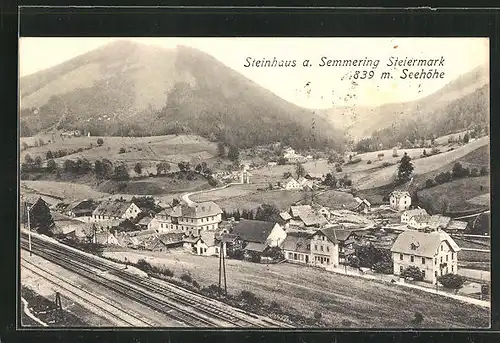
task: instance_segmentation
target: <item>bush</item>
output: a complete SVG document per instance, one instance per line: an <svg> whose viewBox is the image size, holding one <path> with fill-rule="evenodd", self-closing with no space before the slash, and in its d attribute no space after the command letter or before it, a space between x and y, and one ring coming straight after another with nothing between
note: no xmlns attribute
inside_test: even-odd
<svg viewBox="0 0 500 343"><path fill-rule="evenodd" d="M192 285L197 288L199 289L200 287L199 283L197 281L193 280Z"/></svg>
<svg viewBox="0 0 500 343"><path fill-rule="evenodd" d="M487 175L488 174L488 170L487 168L483 166L480 170L480 175L483 176Z"/></svg>
<svg viewBox="0 0 500 343"><path fill-rule="evenodd" d="M336 167L335 171L336 169L336 172L342 172L343 170L341 166L337 166L339 167Z"/></svg>
<svg viewBox="0 0 500 343"><path fill-rule="evenodd" d="M423 315L419 312L415 312L414 317L412 320L412 324L416 325L420 325L423 321L424 319Z"/></svg>
<svg viewBox="0 0 500 343"><path fill-rule="evenodd" d="M378 273L385 274L393 274L393 264L392 260L390 261L382 261L375 263L372 267L373 270Z"/></svg>
<svg viewBox="0 0 500 343"><path fill-rule="evenodd" d="M342 321L342 325L348 327L350 327L352 325L351 321L347 320L348 319L343 319Z"/></svg>
<svg viewBox="0 0 500 343"><path fill-rule="evenodd" d="M465 281L465 279L463 276L456 274L449 273L438 277L438 281L446 288L453 289L457 290L462 287Z"/></svg>
<svg viewBox="0 0 500 343"><path fill-rule="evenodd" d="M125 151L127 150L123 147L121 147L119 151L120 154L127 152Z"/></svg>
<svg viewBox="0 0 500 343"><path fill-rule="evenodd" d="M152 268L153 269L151 264L147 262L143 259L139 259L137 263L136 262L136 267L141 270L149 274L150 273L152 272Z"/></svg>
<svg viewBox="0 0 500 343"><path fill-rule="evenodd" d="M154 267L153 265L152 269L161 274L167 276L172 277L174 276L174 272L168 268L164 267Z"/></svg>
<svg viewBox="0 0 500 343"><path fill-rule="evenodd" d="M218 296L220 291L221 295L223 291L218 285L212 284L207 287L202 288L201 291L204 295L208 296L213 298Z"/></svg>
<svg viewBox="0 0 500 343"><path fill-rule="evenodd" d="M102 138L98 138L97 140L97 144L98 146L102 146L104 142Z"/></svg>
<svg viewBox="0 0 500 343"><path fill-rule="evenodd" d="M189 283L193 283L193 279L192 276L186 273L185 273L180 276L180 278L181 280L186 282Z"/></svg>
<svg viewBox="0 0 500 343"><path fill-rule="evenodd" d="M475 177L479 176L479 172L477 168L472 168L471 172L470 170L470 175L471 177Z"/></svg>
<svg viewBox="0 0 500 343"><path fill-rule="evenodd" d="M368 159L367 164L371 164L372 162L373 161L369 160Z"/></svg>
<svg viewBox="0 0 500 343"><path fill-rule="evenodd" d="M316 311L315 311L313 317L314 315L314 319L319 320L321 320L322 316L322 314L320 312Z"/></svg>
<svg viewBox="0 0 500 343"><path fill-rule="evenodd" d="M281 307L277 302L273 300L270 304L269 307L270 311L277 313L281 313L282 311Z"/></svg>
<svg viewBox="0 0 500 343"><path fill-rule="evenodd" d="M415 281L422 281L423 279L423 274L418 267L410 266L403 270L403 271L401 274L402 277L406 278L410 278L414 280Z"/></svg>
<svg viewBox="0 0 500 343"><path fill-rule="evenodd" d="M388 162L383 162L381 166L385 168L386 167L393 165L394 164L392 164Z"/></svg>
<svg viewBox="0 0 500 343"><path fill-rule="evenodd" d="M247 304L251 305L255 305L259 304L260 301L254 293L249 291L243 290L242 290L239 295L240 299L244 300Z"/></svg>
<svg viewBox="0 0 500 343"><path fill-rule="evenodd" d="M436 185L435 181L431 179L427 179L425 185L426 188L428 188L432 187Z"/></svg>

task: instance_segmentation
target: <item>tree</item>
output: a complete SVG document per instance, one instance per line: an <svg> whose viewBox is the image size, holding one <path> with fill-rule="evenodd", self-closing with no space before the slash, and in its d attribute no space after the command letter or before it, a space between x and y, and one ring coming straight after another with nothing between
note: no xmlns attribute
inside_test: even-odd
<svg viewBox="0 0 500 343"><path fill-rule="evenodd" d="M126 152L126 149L123 147L122 146L119 150L120 155L121 154Z"/></svg>
<svg viewBox="0 0 500 343"><path fill-rule="evenodd" d="M218 152L218 156L221 157L225 157L226 152L225 151L225 147L223 143L224 142L219 142L217 145Z"/></svg>
<svg viewBox="0 0 500 343"><path fill-rule="evenodd" d="M292 173L288 171L284 173L283 174L283 179L287 179L291 177L292 177Z"/></svg>
<svg viewBox="0 0 500 343"><path fill-rule="evenodd" d="M435 184L436 184L434 180L430 179L427 179L425 185L426 188L429 188L435 186Z"/></svg>
<svg viewBox="0 0 500 343"><path fill-rule="evenodd" d="M373 141L371 138L363 138L357 143L355 149L359 152L368 152L373 151L374 146Z"/></svg>
<svg viewBox="0 0 500 343"><path fill-rule="evenodd" d="M37 232L41 234L50 235L50 229L54 223L50 210L46 203L42 200L40 200L34 204L30 210L29 214L30 216L30 222L31 228L35 228Z"/></svg>
<svg viewBox="0 0 500 343"><path fill-rule="evenodd" d="M427 153L425 149L424 149L422 154L423 156L427 156Z"/></svg>
<svg viewBox="0 0 500 343"><path fill-rule="evenodd" d="M28 154L26 154L24 160L26 164L30 166L33 165L34 161L30 155Z"/></svg>
<svg viewBox="0 0 500 343"><path fill-rule="evenodd" d="M134 171L138 174L140 174L138 175L142 174L142 166L140 162L137 162L134 167Z"/></svg>
<svg viewBox="0 0 500 343"><path fill-rule="evenodd" d="M76 162L75 169L76 167L76 172L80 174L86 174L91 171L91 163L86 159L85 158L83 159L78 158Z"/></svg>
<svg viewBox="0 0 500 343"><path fill-rule="evenodd" d="M384 155L384 153L380 153L378 154L377 155L378 159L381 160L383 159Z"/></svg>
<svg viewBox="0 0 500 343"><path fill-rule="evenodd" d="M469 171L467 168L463 168L460 162L456 162L453 167L452 172L452 178L461 178L469 175Z"/></svg>
<svg viewBox="0 0 500 343"><path fill-rule="evenodd" d="M25 150L29 148L29 145L25 142L22 143L23 150Z"/></svg>
<svg viewBox="0 0 500 343"><path fill-rule="evenodd" d="M52 159L49 159L47 162L47 170L51 172L52 172L57 170L57 166L56 162Z"/></svg>
<svg viewBox="0 0 500 343"><path fill-rule="evenodd" d="M278 159L277 164L280 165L285 165L287 161L283 156L280 156Z"/></svg>
<svg viewBox="0 0 500 343"><path fill-rule="evenodd" d="M414 168L411 162L411 159L406 152L405 152L403 157L401 158L400 163L398 168L397 181L396 179L397 184L401 184L406 182L410 180Z"/></svg>
<svg viewBox="0 0 500 343"><path fill-rule="evenodd" d="M470 172L470 176L472 177L476 177L479 176L479 172L477 168L472 168Z"/></svg>
<svg viewBox="0 0 500 343"><path fill-rule="evenodd" d="M42 158L40 156L36 156L36 157L33 163L34 168L39 169L41 168L42 164Z"/></svg>
<svg viewBox="0 0 500 343"><path fill-rule="evenodd" d="M191 167L190 163L185 161L182 161L178 163L178 167L181 172L187 172L189 171Z"/></svg>
<svg viewBox="0 0 500 343"><path fill-rule="evenodd" d="M102 146L104 142L102 138L98 138L97 140L97 144L98 146Z"/></svg>
<svg viewBox="0 0 500 343"><path fill-rule="evenodd" d="M483 176L488 175L488 169L484 166L482 167L481 167L480 171L480 175Z"/></svg>
<svg viewBox="0 0 500 343"><path fill-rule="evenodd" d="M54 158L53 154L51 150L48 150L46 154L46 158L47 160L52 159Z"/></svg>
<svg viewBox="0 0 500 343"><path fill-rule="evenodd" d="M419 312L415 312L414 317L411 322L415 325L419 325L423 322L424 318L422 314Z"/></svg>
<svg viewBox="0 0 500 343"><path fill-rule="evenodd" d="M465 277L462 276L457 274L449 273L438 277L437 280L446 288L457 290L461 288L465 282Z"/></svg>
<svg viewBox="0 0 500 343"><path fill-rule="evenodd" d="M229 149L228 156L228 158L232 161L238 161L239 157L239 150L237 146L235 145L231 145Z"/></svg>
<svg viewBox="0 0 500 343"><path fill-rule="evenodd" d="M297 162L295 170L298 180L301 177L305 176L306 172L302 164Z"/></svg>
<svg viewBox="0 0 500 343"><path fill-rule="evenodd" d="M72 173L77 171L77 169L76 162L72 160L68 159L69 160L65 160L63 164L63 170L68 173Z"/></svg>
<svg viewBox="0 0 500 343"><path fill-rule="evenodd" d="M121 165L115 166L114 171L112 177L114 180L123 181L128 180L129 178L128 169L127 171L126 165L122 163Z"/></svg>
<svg viewBox="0 0 500 343"><path fill-rule="evenodd" d="M255 214L255 220L268 221L272 222L274 221L278 221L279 219L280 210L274 205L272 204L262 204L257 210Z"/></svg>
<svg viewBox="0 0 500 343"><path fill-rule="evenodd" d="M406 268L405 268L400 275L405 278L410 278L415 281L422 281L424 276L423 275L423 274L419 268L414 266L410 266Z"/></svg>
<svg viewBox="0 0 500 343"><path fill-rule="evenodd" d="M113 167L113 165L111 161L107 159L103 159L102 162L103 169L102 174L103 178L108 179L112 177Z"/></svg>
<svg viewBox="0 0 500 343"><path fill-rule="evenodd" d="M463 138L463 142L466 143L468 143L470 139L470 137L468 133L466 133Z"/></svg>
<svg viewBox="0 0 500 343"><path fill-rule="evenodd" d="M336 188L337 184L337 181L335 177L332 173L327 173L323 182L324 185L332 188Z"/></svg>
<svg viewBox="0 0 500 343"><path fill-rule="evenodd" d="M169 171L170 171L170 164L167 162L161 162L156 165L157 170L157 175L160 175L161 173L165 173Z"/></svg>

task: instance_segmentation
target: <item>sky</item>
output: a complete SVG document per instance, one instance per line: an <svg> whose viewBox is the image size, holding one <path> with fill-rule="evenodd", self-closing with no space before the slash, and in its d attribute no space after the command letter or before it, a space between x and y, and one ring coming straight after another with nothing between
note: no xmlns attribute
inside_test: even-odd
<svg viewBox="0 0 500 343"><path fill-rule="evenodd" d="M480 65L489 64L489 42L487 38L361 38L239 38L117 38L57 37L49 38L21 37L19 47L19 76L26 76L51 67L116 40L124 39L165 48L174 48L178 45L188 46L204 51L223 63L286 100L300 106L308 108L329 108L335 106L374 106L386 103L409 101L430 95L457 77ZM346 67L320 66L322 57L333 60L363 59L379 60L378 67ZM391 59L438 59L443 65L422 67L412 66L387 66ZM281 61L296 61L296 67L245 67L249 58L256 60L267 59ZM437 69L438 74L444 73L442 78L424 79L401 79L405 67L410 72L419 72L423 69ZM392 79L382 77L382 72L391 72ZM359 76L367 75L365 79L354 79L356 70ZM303 63L307 58L312 66L303 67ZM372 70L373 76L369 78Z"/></svg>

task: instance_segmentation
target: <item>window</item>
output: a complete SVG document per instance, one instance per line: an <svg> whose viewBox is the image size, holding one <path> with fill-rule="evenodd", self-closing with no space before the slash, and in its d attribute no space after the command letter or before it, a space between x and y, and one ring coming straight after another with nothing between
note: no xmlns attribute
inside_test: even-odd
<svg viewBox="0 0 500 343"><path fill-rule="evenodd" d="M317 245L315 245L315 250L318 250Z"/></svg>
<svg viewBox="0 0 500 343"><path fill-rule="evenodd" d="M400 254L400 260L403 260L403 254Z"/></svg>
<svg viewBox="0 0 500 343"><path fill-rule="evenodd" d="M292 259L293 257L293 253L289 252L288 257L289 255L289 259Z"/></svg>
<svg viewBox="0 0 500 343"><path fill-rule="evenodd" d="M326 248L327 253L328 252L330 251L329 246L326 247Z"/></svg>
<svg viewBox="0 0 500 343"><path fill-rule="evenodd" d="M403 266L400 266L400 273L404 272L403 271Z"/></svg>
<svg viewBox="0 0 500 343"><path fill-rule="evenodd" d="M453 273L454 269L453 264L451 267L451 270Z"/></svg>
<svg viewBox="0 0 500 343"><path fill-rule="evenodd" d="M448 253L446 256L446 261L448 261Z"/></svg>
<svg viewBox="0 0 500 343"><path fill-rule="evenodd" d="M322 251L324 251L323 246L321 244L320 249Z"/></svg>
<svg viewBox="0 0 500 343"><path fill-rule="evenodd" d="M297 260L297 255L298 254L294 253L294 260Z"/></svg>
<svg viewBox="0 0 500 343"><path fill-rule="evenodd" d="M444 262L443 261L443 257L441 255L440 259L440 263Z"/></svg>
<svg viewBox="0 0 500 343"><path fill-rule="evenodd" d="M452 251L451 256L452 261L454 258L454 254Z"/></svg>
<svg viewBox="0 0 500 343"><path fill-rule="evenodd" d="M422 264L425 264L425 258L422 258Z"/></svg>
<svg viewBox="0 0 500 343"><path fill-rule="evenodd" d="M448 274L448 267L446 267L446 273L444 274Z"/></svg>
<svg viewBox="0 0 500 343"><path fill-rule="evenodd" d="M425 270L421 269L423 270L421 270L423 278L425 278Z"/></svg>
<svg viewBox="0 0 500 343"><path fill-rule="evenodd" d="M414 262L414 256L411 256L410 259L411 262Z"/></svg>
<svg viewBox="0 0 500 343"><path fill-rule="evenodd" d="M329 258L326 258L326 261L329 265L330 261L329 263Z"/></svg>
<svg viewBox="0 0 500 343"><path fill-rule="evenodd" d="M307 247L308 251L311 247L310 244L308 244Z"/></svg>
<svg viewBox="0 0 500 343"><path fill-rule="evenodd" d="M441 245L441 251L443 251L443 245Z"/></svg>
<svg viewBox="0 0 500 343"><path fill-rule="evenodd" d="M434 259L434 264L437 265L437 258Z"/></svg>
<svg viewBox="0 0 500 343"><path fill-rule="evenodd" d="M435 274L435 278L436 277L438 276L438 272L436 270L434 274Z"/></svg>

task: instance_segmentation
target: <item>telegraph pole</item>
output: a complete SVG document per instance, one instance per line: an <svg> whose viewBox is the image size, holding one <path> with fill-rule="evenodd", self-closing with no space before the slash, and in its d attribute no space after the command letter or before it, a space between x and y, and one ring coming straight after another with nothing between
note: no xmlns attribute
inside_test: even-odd
<svg viewBox="0 0 500 343"><path fill-rule="evenodd" d="M30 208L27 202L25 202L25 206L27 210L27 215L28 233L28 237L29 251L31 257L32 255L31 230L30 213Z"/></svg>
<svg viewBox="0 0 500 343"><path fill-rule="evenodd" d="M221 295L221 283L222 261L222 252L220 252L219 255L219 279L218 288L218 292L219 298ZM222 249L222 241L221 243L221 251Z"/></svg>
<svg viewBox="0 0 500 343"><path fill-rule="evenodd" d="M227 289L226 276L225 259L224 248L223 250L224 243L222 243L221 246L222 247L221 251L223 267L224 279L224 287L225 297L227 297Z"/></svg>

